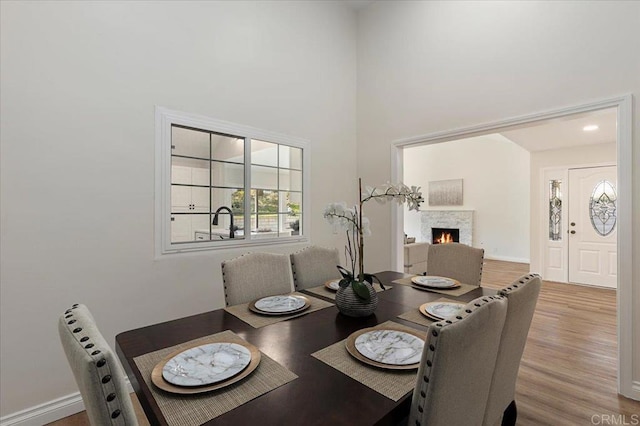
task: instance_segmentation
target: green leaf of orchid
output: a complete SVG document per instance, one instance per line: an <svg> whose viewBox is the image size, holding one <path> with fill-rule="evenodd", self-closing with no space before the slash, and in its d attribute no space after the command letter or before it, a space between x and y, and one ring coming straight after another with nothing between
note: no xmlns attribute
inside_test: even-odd
<svg viewBox="0 0 640 426"><path fill-rule="evenodd" d="M351 281L354 279L354 275L352 273L341 266L337 264L337 268L344 279L349 279L347 280Z"/></svg>
<svg viewBox="0 0 640 426"><path fill-rule="evenodd" d="M371 297L371 295L368 288L363 282L357 281L352 281L351 285L354 292L358 297L366 301L368 301Z"/></svg>
<svg viewBox="0 0 640 426"><path fill-rule="evenodd" d="M352 280L347 278L344 278L340 280L338 284L340 288L345 288L349 286L350 283L351 285Z"/></svg>
<svg viewBox="0 0 640 426"><path fill-rule="evenodd" d="M383 284L379 279L378 277L372 274L366 274L365 272L364 276L364 280L368 282L372 285L373 285L374 281L374 279L379 283L380 287L384 290L386 290Z"/></svg>

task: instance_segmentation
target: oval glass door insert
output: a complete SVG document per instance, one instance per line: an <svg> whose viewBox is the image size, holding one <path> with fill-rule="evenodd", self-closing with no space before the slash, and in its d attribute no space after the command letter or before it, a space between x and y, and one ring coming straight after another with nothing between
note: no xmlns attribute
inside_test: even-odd
<svg viewBox="0 0 640 426"><path fill-rule="evenodd" d="M612 183L606 180L603 180L597 183L590 198L589 207L589 212L592 226L597 233L602 236L607 236L614 230L617 219L616 215L617 201L616 191Z"/></svg>

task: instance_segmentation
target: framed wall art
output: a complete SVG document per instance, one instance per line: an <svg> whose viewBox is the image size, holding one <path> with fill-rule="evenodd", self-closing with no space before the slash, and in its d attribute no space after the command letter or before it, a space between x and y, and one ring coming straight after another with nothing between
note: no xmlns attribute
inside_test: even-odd
<svg viewBox="0 0 640 426"><path fill-rule="evenodd" d="M455 179L451 180L431 181L430 180L428 190L428 196L429 206L459 206L463 205L463 179Z"/></svg>

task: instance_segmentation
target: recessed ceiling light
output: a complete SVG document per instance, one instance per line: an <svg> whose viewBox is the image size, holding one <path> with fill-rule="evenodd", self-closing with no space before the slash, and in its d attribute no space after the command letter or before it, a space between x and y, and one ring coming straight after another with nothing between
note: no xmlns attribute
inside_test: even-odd
<svg viewBox="0 0 640 426"><path fill-rule="evenodd" d="M583 126L583 131L594 131L598 129L600 127L597 125L588 125L584 127Z"/></svg>

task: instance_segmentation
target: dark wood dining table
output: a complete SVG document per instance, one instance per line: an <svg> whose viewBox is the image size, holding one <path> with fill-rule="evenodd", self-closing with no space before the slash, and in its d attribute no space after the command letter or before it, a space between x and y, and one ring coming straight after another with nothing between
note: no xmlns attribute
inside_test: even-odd
<svg viewBox="0 0 640 426"><path fill-rule="evenodd" d="M391 320L426 332L426 327L396 317L421 305L444 297L465 302L487 295L494 295L496 291L479 287L459 297L453 297L433 292L421 291L405 285L392 285L391 281L412 276L402 273L386 271L375 274L383 283L391 285L388 290L378 293L379 303L374 314L366 318L352 318L340 314L335 306L259 328L254 328L223 309L216 310L120 333L116 338L116 350L145 413L151 425L167 425L166 421L151 392L134 361L135 357L225 330L231 330L286 368L296 374L298 378L209 421L206 425L245 425L249 424L272 425L380 425L395 424L408 414L411 400L411 391L395 402L315 358L311 354L346 338L355 331Z"/></svg>

